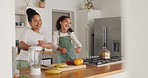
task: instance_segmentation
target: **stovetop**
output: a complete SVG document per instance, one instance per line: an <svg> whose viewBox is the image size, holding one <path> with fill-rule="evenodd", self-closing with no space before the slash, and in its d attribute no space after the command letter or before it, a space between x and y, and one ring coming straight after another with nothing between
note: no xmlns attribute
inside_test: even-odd
<svg viewBox="0 0 148 78"><path fill-rule="evenodd" d="M111 59L108 59L104 60L106 59L101 59L97 56L90 56L89 58L85 58L84 61L85 64L88 64L93 65L99 67L99 66L103 66L112 64L121 63L122 61L122 57L120 56L112 56Z"/></svg>

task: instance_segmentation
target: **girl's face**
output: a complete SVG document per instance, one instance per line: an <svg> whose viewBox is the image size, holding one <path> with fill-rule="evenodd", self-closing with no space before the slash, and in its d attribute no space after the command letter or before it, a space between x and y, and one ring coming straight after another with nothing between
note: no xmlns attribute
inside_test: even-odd
<svg viewBox="0 0 148 78"><path fill-rule="evenodd" d="M38 15L34 15L32 19L31 20L30 25L31 25L33 30L39 30L41 28L42 22L41 17Z"/></svg>
<svg viewBox="0 0 148 78"><path fill-rule="evenodd" d="M68 30L71 26L71 22L70 18L65 18L64 20L60 22L61 26L61 29Z"/></svg>

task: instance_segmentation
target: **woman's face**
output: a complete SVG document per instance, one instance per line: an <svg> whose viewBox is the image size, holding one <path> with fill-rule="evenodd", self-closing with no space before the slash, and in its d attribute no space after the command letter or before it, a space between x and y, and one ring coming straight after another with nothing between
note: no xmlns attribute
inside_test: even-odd
<svg viewBox="0 0 148 78"><path fill-rule="evenodd" d="M65 18L64 20L60 22L61 26L62 29L67 30L71 27L71 22L70 18Z"/></svg>
<svg viewBox="0 0 148 78"><path fill-rule="evenodd" d="M41 17L38 15L34 15L32 19L31 20L30 25L31 25L33 30L39 30L41 28L42 22Z"/></svg>

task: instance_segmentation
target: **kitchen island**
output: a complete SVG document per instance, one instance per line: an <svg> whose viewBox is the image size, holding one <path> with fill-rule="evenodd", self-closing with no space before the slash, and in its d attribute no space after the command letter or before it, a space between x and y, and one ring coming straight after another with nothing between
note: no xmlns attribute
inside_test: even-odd
<svg viewBox="0 0 148 78"><path fill-rule="evenodd" d="M100 67L98 67L90 65L86 65L86 68L79 69L73 70L65 71L60 74L54 75L50 75L43 72L46 70L42 70L42 74L41 75L31 76L29 73L29 69L22 68L20 71L20 76L24 75L28 77L29 78L99 78L107 76L114 74L116 74L122 72L123 72L123 66L122 68L123 64L121 63L118 64L108 65Z"/></svg>

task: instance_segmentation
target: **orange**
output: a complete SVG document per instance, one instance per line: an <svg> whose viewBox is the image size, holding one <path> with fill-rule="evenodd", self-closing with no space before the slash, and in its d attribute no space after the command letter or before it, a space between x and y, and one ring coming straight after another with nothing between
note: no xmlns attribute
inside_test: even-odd
<svg viewBox="0 0 148 78"><path fill-rule="evenodd" d="M76 58L74 61L74 65L78 65L76 66L81 65L83 64L83 59L79 58Z"/></svg>
<svg viewBox="0 0 148 78"><path fill-rule="evenodd" d="M83 60L82 58L79 58L80 62L81 66L82 65L84 61Z"/></svg>

